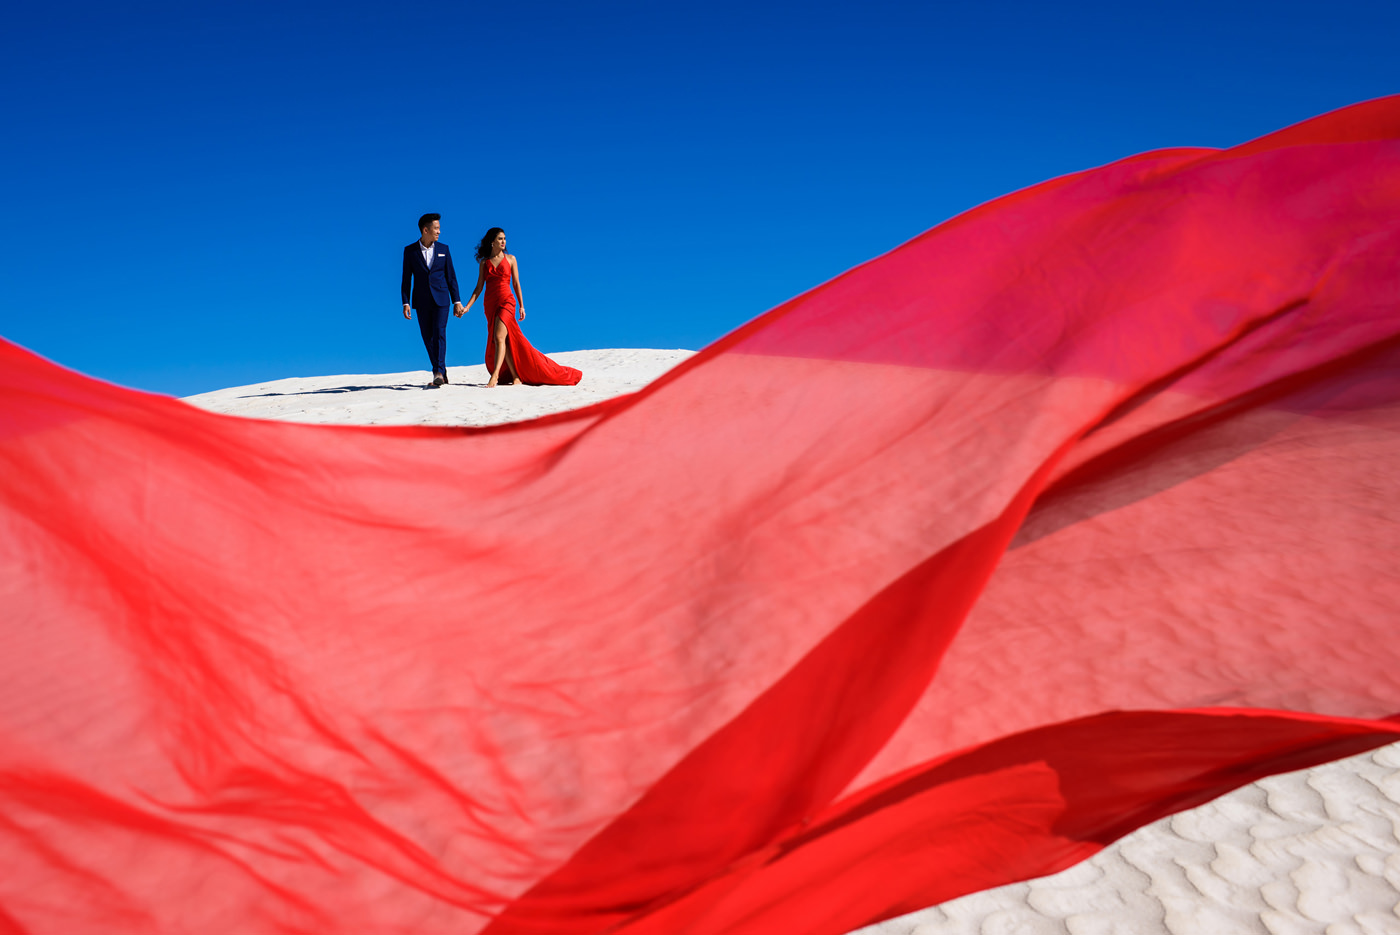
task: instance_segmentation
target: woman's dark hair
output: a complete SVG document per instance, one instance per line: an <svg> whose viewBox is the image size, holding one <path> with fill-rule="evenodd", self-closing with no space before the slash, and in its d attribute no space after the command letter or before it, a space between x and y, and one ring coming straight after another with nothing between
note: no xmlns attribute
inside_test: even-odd
<svg viewBox="0 0 1400 935"><path fill-rule="evenodd" d="M493 227L488 230L481 240L476 250L475 256L478 262L486 259L491 256L492 243L498 234L504 233L503 229L498 227Z"/></svg>

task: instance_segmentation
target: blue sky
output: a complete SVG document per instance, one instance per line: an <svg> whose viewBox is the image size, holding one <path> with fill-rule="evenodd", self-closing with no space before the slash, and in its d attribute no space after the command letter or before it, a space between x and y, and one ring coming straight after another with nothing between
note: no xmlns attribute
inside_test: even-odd
<svg viewBox="0 0 1400 935"><path fill-rule="evenodd" d="M0 334L74 369L124 384L179 395L287 376L427 369L416 327L399 316L398 267L419 213L441 211L445 239L461 260L488 226L504 226L521 265L531 339L544 351L626 346L697 348L782 301L978 203L1047 178L1157 147L1227 146L1342 105L1400 91L1399 3L875 3L327 3L29 4L6 12L0 43ZM485 329L478 310L449 327L448 364L479 363Z"/></svg>

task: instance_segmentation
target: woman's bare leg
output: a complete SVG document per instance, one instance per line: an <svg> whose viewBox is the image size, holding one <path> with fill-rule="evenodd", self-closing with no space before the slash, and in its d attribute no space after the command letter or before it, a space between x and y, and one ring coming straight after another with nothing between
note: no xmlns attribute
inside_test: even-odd
<svg viewBox="0 0 1400 935"><path fill-rule="evenodd" d="M494 338L496 350L495 360L487 387L489 388L497 386L500 374L506 355L506 347L508 332L505 324L498 319L495 324L494 331Z"/></svg>

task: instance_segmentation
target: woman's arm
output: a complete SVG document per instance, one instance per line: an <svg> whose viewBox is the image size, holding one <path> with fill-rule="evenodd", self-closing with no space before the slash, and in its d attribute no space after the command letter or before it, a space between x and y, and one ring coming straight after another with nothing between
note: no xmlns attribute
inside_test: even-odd
<svg viewBox="0 0 1400 935"><path fill-rule="evenodd" d="M473 292L469 300L461 311L455 313L458 317L462 317L471 307L481 293L486 276L486 261L480 261L478 279Z"/></svg>
<svg viewBox="0 0 1400 935"><path fill-rule="evenodd" d="M525 318L525 313L523 297L519 275L518 264L514 256L509 256L509 262L511 263L512 279L518 302L518 310L519 316L518 320L523 322Z"/></svg>

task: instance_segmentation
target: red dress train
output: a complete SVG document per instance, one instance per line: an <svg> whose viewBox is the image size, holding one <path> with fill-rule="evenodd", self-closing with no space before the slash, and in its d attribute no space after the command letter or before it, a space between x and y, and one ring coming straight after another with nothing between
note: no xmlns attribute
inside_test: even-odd
<svg viewBox="0 0 1400 935"><path fill-rule="evenodd" d="M0 341L0 934L253 935L833 935L954 896L1064 868L1139 826L1253 780L1400 740L1400 351L1400 96L1346 109L1226 151L1179 149L1144 154L991 201L758 317L636 393L537 420L485 428L322 426L233 418L87 378ZM549 378L514 324L504 269L485 306L507 323L522 378Z"/></svg>
<svg viewBox="0 0 1400 935"><path fill-rule="evenodd" d="M525 383L531 385L577 385L582 375L580 370L559 364L537 351L525 337L516 320L516 301L511 286L511 269L508 257L503 256L499 264L494 266L487 260L487 274L483 297L487 329L485 361L489 374L496 361L495 320L503 321L508 331L506 360L501 370L501 379L505 381L505 374L509 368Z"/></svg>

